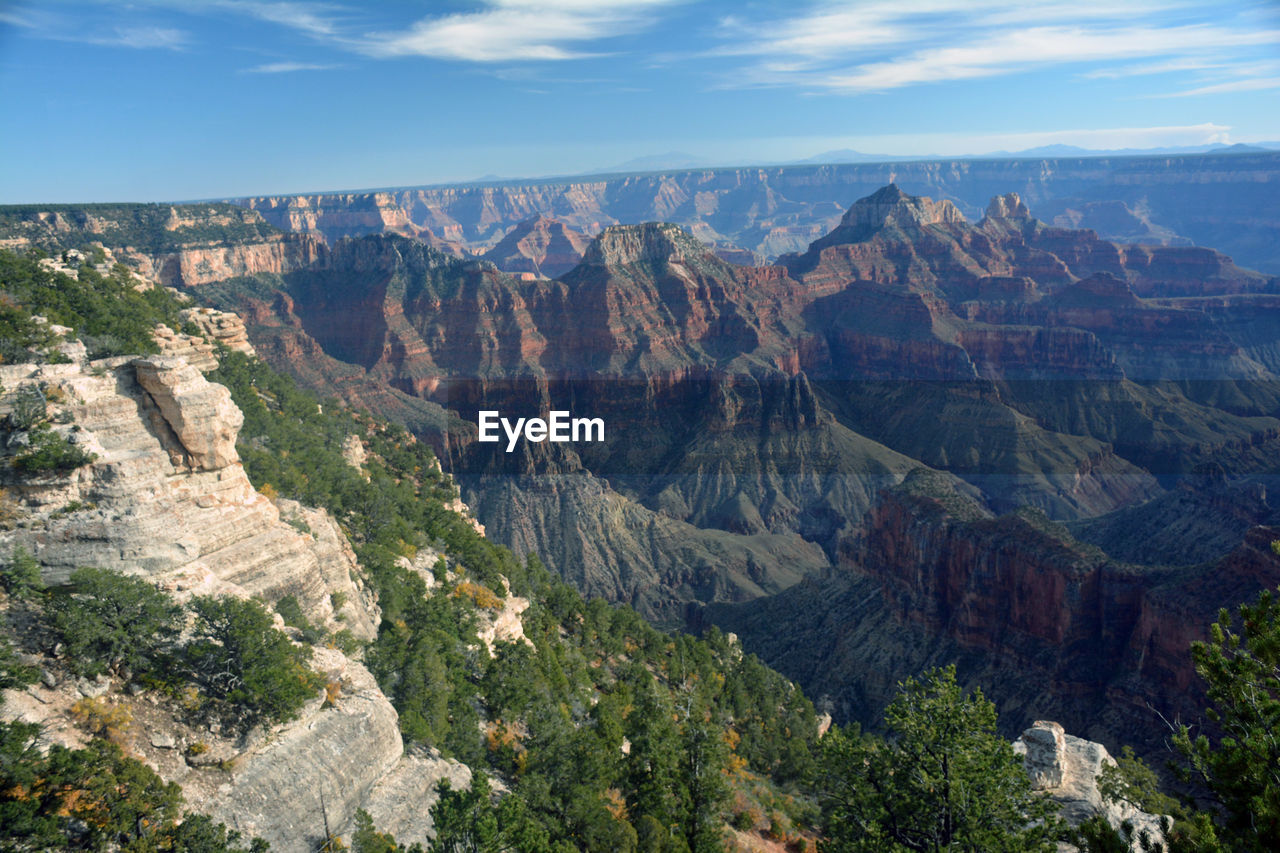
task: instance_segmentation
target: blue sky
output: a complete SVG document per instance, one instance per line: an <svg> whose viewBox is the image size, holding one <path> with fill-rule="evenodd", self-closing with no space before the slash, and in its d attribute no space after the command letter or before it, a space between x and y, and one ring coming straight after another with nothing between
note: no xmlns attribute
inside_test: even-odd
<svg viewBox="0 0 1280 853"><path fill-rule="evenodd" d="M841 148L898 155L954 155L1067 143L1095 149L1280 140L1280 1L1028 0L840 0L701 2L694 0L448 0L443 2L375 3L256 0L135 0L131 2L0 2L0 107L8 125L0 137L0 202L170 200L441 183L479 178L580 173L671 150L723 164L785 162Z"/></svg>

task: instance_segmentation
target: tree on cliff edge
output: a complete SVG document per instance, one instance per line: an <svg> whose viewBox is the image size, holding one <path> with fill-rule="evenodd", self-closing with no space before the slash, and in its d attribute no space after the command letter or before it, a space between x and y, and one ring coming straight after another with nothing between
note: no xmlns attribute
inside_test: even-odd
<svg viewBox="0 0 1280 853"><path fill-rule="evenodd" d="M996 730L996 709L978 690L967 694L957 685L954 666L926 673L920 681L909 678L885 712L887 739L834 729L823 739L822 780L825 832L822 851L896 851L970 851L974 853L1052 853L1059 830L1055 803L1034 793L1018 756Z"/></svg>
<svg viewBox="0 0 1280 853"><path fill-rule="evenodd" d="M1190 761L1192 771L1211 791L1219 806L1213 821L1220 849L1249 853L1275 850L1280 842L1280 602L1270 590L1262 592L1256 604L1240 606L1238 632L1228 611L1223 609L1210 631L1210 641L1193 643L1192 654L1197 671L1208 683L1206 716L1221 733L1213 742L1204 734L1193 737L1186 725L1175 735L1175 744Z"/></svg>

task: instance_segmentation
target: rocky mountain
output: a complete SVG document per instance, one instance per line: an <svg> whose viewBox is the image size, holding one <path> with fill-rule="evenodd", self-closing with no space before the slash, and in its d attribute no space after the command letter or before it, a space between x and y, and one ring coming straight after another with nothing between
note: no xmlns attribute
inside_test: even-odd
<svg viewBox="0 0 1280 853"><path fill-rule="evenodd" d="M485 260L492 262L501 270L512 273L531 273L538 277L557 278L578 265L591 239L556 220L539 215L529 220L519 223L492 248L481 256Z"/></svg>
<svg viewBox="0 0 1280 853"><path fill-rule="evenodd" d="M702 241L770 258L801 250L833 228L852 202L891 182L911 193L950 200L970 219L978 219L991 196L1016 191L1040 220L1063 227L1096 229L1105 239L1160 245L1194 244L1222 250L1244 265L1279 274L1273 198L1280 157L1278 152L1222 152L1184 155L947 160L684 170L642 174L295 196L242 198L235 202L258 211L275 226L337 238L388 232L407 234L423 229L475 249L492 247L511 228L537 215L552 217L575 230L594 235L607 226L657 220L689 226Z"/></svg>
<svg viewBox="0 0 1280 853"><path fill-rule="evenodd" d="M732 625L753 649L830 701L840 717L867 719L902 676L956 658L1012 712L1064 717L1074 731L1142 740L1140 717L1145 701L1185 701L1191 674L1171 656L1204 629L1217 607L1276 581L1276 566L1252 525L1271 523L1265 485L1280 439L1278 282L1208 248L1113 244L1094 233L1037 221L1021 195L1002 192L974 222L955 201L914 196L892 183L854 203L808 248L767 267L736 267L677 225L652 223L603 227L573 269L554 280L520 281L486 262L452 258L410 238L384 234L339 240L308 265L200 285L200 297L243 316L255 350L314 389L399 419L436 450L491 536L522 554L536 553L583 591L629 603L661 624ZM479 412L492 410L514 418L564 411L604 421L603 441L479 441ZM1239 581L1201 594L1207 567ZM1201 537L1209 518L1227 518L1224 533Z"/></svg>

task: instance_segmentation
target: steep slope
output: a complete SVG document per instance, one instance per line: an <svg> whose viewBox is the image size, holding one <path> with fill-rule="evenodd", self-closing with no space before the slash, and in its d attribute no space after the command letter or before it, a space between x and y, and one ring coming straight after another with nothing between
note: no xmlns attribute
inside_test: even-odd
<svg viewBox="0 0 1280 853"><path fill-rule="evenodd" d="M962 676L995 698L1006 721L1044 717L1052 708L1070 728L1097 738L1127 742L1158 754L1166 736L1159 717L1193 716L1202 705L1199 681L1182 649L1204 636L1218 609L1280 582L1280 562L1269 546L1280 530L1254 527L1226 554L1186 569L1126 564L1072 538L1064 528L1029 510L995 518L932 476L915 475L884 493L860 535L843 553L840 568L808 579L767 601L711 605L697 618L737 633L769 663L797 680L839 718L870 721L900 680L924 668L957 661Z"/></svg>

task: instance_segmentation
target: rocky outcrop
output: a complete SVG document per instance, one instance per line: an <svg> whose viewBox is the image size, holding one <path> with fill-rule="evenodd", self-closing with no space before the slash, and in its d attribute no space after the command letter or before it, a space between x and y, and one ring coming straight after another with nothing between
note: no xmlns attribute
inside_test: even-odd
<svg viewBox="0 0 1280 853"><path fill-rule="evenodd" d="M148 276L167 286L186 287L198 286L238 276L247 276L263 273L279 274L311 266L324 258L324 245L310 235L272 235L258 242L227 245L203 245L196 243L181 246L164 253L150 253L139 250L123 250L120 255Z"/></svg>
<svg viewBox="0 0 1280 853"><path fill-rule="evenodd" d="M5 465L0 471L4 486L22 505L26 524L0 534L0 549L7 553L20 544L36 555L47 583L63 584L75 568L88 565L148 576L179 594L206 593L253 594L272 602L288 594L296 597L309 619L334 631L347 628L362 639L374 636L379 614L361 580L353 552L331 518L322 511L308 510L305 519L312 533L303 533L282 520L280 510L250 485L233 446L242 418L225 388L207 382L196 369L175 358L153 357L141 359L117 358L82 364L0 366L0 411L9 411L19 398L35 389L58 402L47 405L47 414L95 460L72 470L29 475ZM3 433L8 455L19 451L25 432L11 423ZM340 615L333 610L332 593L346 600Z"/></svg>
<svg viewBox="0 0 1280 853"><path fill-rule="evenodd" d="M454 760L441 758L436 752L407 752L393 767L380 778L363 802L363 808L370 813L374 826L407 846L416 843L427 845L434 836L434 827L430 810L437 800L437 784L446 779L454 791L470 787L472 774L469 767ZM346 838L355 827L351 826L343 834Z"/></svg>
<svg viewBox="0 0 1280 853"><path fill-rule="evenodd" d="M1061 817L1070 827L1077 827L1096 815L1101 815L1114 830L1126 823L1133 829L1135 842L1133 848L1136 853L1142 849L1137 842L1139 835L1144 833L1151 842L1162 842L1161 817L1144 812L1128 803L1104 799L1098 789L1098 778L1104 768L1116 765L1115 761L1103 745L1066 734L1062 726L1055 722L1037 721L1014 742L1014 751L1023 756L1024 766L1032 782L1033 788L1051 798L1059 805Z"/></svg>
<svg viewBox="0 0 1280 853"><path fill-rule="evenodd" d="M370 797L376 785L397 767L403 753L396 712L363 665L349 661L336 650L318 649L311 667L326 674L338 695L332 707L324 707L328 700L317 696L297 720L272 731L269 737L245 750L222 746L216 754L230 771L194 769L177 777L191 809L208 814L248 837L259 836L284 853L309 853L325 842L325 825L336 833Z"/></svg>
<svg viewBox="0 0 1280 853"><path fill-rule="evenodd" d="M267 223L258 213L227 204L112 204L78 208L74 206L22 207L0 219L0 245L40 247L47 252L57 252L96 241L147 280L175 286L193 286L241 275L284 272L312 265L323 258L324 240L308 234L285 234Z"/></svg>
<svg viewBox="0 0 1280 853"><path fill-rule="evenodd" d="M1016 192L994 196L986 208L985 218L993 220L1031 220L1032 216L1029 209Z"/></svg>
<svg viewBox="0 0 1280 853"><path fill-rule="evenodd" d="M180 359L203 373L215 369L218 364L214 345L210 343L202 336L176 332L164 324L158 324L153 332L153 339L159 348L161 356Z"/></svg>
<svg viewBox="0 0 1280 853"><path fill-rule="evenodd" d="M248 334L242 319L234 313L219 311L206 307L183 309L180 313L181 320L194 324L210 342L224 346L231 350L251 356L257 355L248 339Z"/></svg>
<svg viewBox="0 0 1280 853"><path fill-rule="evenodd" d="M301 709L297 719L265 730L257 727L244 735L196 725L169 702L152 693L119 690L123 685L101 676L99 680L73 678L54 661L44 669L46 683L4 691L0 717L41 725L41 743L81 748L89 738L77 720L76 702L87 696L100 697L119 718L129 721L116 736L128 753L147 763L166 781L181 784L187 810L206 814L249 837L260 836L276 851L311 853L325 842L325 831L350 839L357 809L370 811L377 826L409 844L430 842L433 826L430 814L439 780L448 778L455 788L466 788L472 772L465 765L422 750L406 752L399 730L397 714L366 668L335 649L315 648L310 666L325 677L328 686Z"/></svg>
<svg viewBox="0 0 1280 853"><path fill-rule="evenodd" d="M437 797L436 784L447 778L455 789L469 787L472 771L465 765L425 751L405 752L396 713L366 668L333 649L318 649L311 666L328 677L334 700L316 698L299 719L275 730L257 744L226 755L229 773L196 769L179 777L189 805L249 837L262 837L281 853L309 853L325 842L324 829L349 839L357 809L366 809L374 819L374 825L406 845L428 843L434 834L430 810Z"/></svg>
<svg viewBox="0 0 1280 853"><path fill-rule="evenodd" d="M235 441L243 422L243 415L231 400L230 392L222 386L207 382L199 371L181 359L170 357L140 358L133 363L138 383L148 394L188 457L193 468L206 471L218 470L238 462Z"/></svg>

